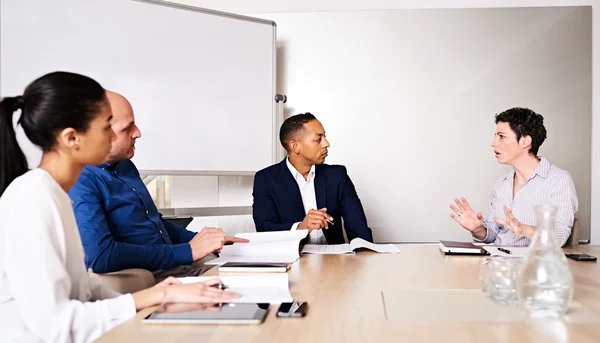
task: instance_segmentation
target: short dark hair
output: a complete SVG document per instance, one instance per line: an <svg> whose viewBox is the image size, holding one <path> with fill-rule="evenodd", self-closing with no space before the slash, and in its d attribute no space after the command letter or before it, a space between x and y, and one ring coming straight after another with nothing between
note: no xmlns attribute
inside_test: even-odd
<svg viewBox="0 0 600 343"><path fill-rule="evenodd" d="M16 134L13 124L13 114L20 110L21 114L18 122L23 128L25 134L32 143L41 148L43 152L48 152L55 148L57 133L66 128L72 128L80 132L87 132L91 121L97 116L101 105L106 99L105 91L99 83L88 77L77 74L65 72L54 72L40 77L27 86L22 96L8 97L0 100L0 196L4 192L10 183L28 170L27 160L16 139Z"/></svg>
<svg viewBox="0 0 600 343"><path fill-rule="evenodd" d="M529 153L536 156L540 147L545 140L547 132L543 122L543 116L527 108L514 107L500 113L495 116L495 123L503 122L508 123L510 127L516 134L517 142L521 137L530 136L532 141Z"/></svg>
<svg viewBox="0 0 600 343"><path fill-rule="evenodd" d="M317 119L314 115L308 112L292 116L285 120L282 125L280 131L280 140L285 150L289 152L289 143L296 134L301 131L305 129L304 124Z"/></svg>

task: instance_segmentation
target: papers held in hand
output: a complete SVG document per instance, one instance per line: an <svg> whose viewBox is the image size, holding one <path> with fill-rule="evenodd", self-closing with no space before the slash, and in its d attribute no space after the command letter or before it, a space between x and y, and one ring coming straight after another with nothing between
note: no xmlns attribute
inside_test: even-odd
<svg viewBox="0 0 600 343"><path fill-rule="evenodd" d="M473 243L467 242L444 241L440 241L439 247L442 252L446 255L490 255L483 247L474 245Z"/></svg>
<svg viewBox="0 0 600 343"><path fill-rule="evenodd" d="M349 244L331 245L313 245L309 244L305 245L302 251L303 254L354 254L357 249L368 249L380 253L398 253L399 249L395 246L391 244L374 244L360 238L354 238Z"/></svg>
<svg viewBox="0 0 600 343"><path fill-rule="evenodd" d="M307 230L299 230L295 231L287 231L269 232L247 233L236 234L236 237L248 239L250 243L243 243L224 246L220 253L220 257L216 259L206 262L207 265L221 265L230 262L259 263L285 263L290 264L296 261L299 257L299 249L300 241L307 236Z"/></svg>

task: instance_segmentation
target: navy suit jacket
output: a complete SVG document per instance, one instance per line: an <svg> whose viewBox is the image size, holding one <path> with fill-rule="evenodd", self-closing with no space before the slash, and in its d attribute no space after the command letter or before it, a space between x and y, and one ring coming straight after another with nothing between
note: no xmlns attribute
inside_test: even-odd
<svg viewBox="0 0 600 343"><path fill-rule="evenodd" d="M358 237L373 242L372 230L368 227L366 217L360 200L344 166L323 164L315 166L315 178L314 182L316 199L318 209L326 207L327 213L333 217L334 225L329 224L329 229L322 229L328 244L340 244L344 243L342 227L342 216L348 240ZM306 215L299 188L286 164L287 156L283 161L260 171L255 175L253 190L253 218L258 232L290 230L294 223L303 221Z"/></svg>

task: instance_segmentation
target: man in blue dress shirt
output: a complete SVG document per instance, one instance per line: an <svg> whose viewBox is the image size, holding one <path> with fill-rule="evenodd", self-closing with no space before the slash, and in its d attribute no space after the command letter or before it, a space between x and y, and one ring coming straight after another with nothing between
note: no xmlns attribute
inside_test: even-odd
<svg viewBox="0 0 600 343"><path fill-rule="evenodd" d="M107 91L113 114L112 127L117 137L105 164L98 166L85 166L75 186L69 191L85 252L85 265L96 273L107 273L132 268L141 268L154 272L155 278L159 280L171 275L178 276L192 275L201 273L201 263L194 263L220 250L225 243L248 242L242 239L229 237L219 228L205 228L199 233L189 231L182 227L163 219L152 199L136 167L131 160L134 154L136 139L141 137L141 132L135 123L132 106L124 97L116 93Z"/></svg>

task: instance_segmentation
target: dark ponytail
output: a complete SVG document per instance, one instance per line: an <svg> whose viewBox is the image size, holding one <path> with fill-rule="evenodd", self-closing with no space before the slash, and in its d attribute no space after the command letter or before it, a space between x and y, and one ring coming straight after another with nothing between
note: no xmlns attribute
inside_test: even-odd
<svg viewBox="0 0 600 343"><path fill-rule="evenodd" d="M0 101L0 196L11 182L17 177L25 173L28 169L27 160L16 139L16 133L13 124L13 116L15 112L23 109L23 98L20 96L16 97L9 97L5 98Z"/></svg>
<svg viewBox="0 0 600 343"><path fill-rule="evenodd" d="M10 183L19 176L27 172L28 168L26 157L17 142L15 130L13 124L13 114L20 109L21 113L18 123L22 126L26 136L32 143L41 148L43 152L49 152L54 148L57 134L65 128L72 128L79 132L86 132L90 123L99 112L101 106L106 100L105 91L99 83L88 77L74 73L62 72L54 72L43 76L32 82L25 90L23 96L4 98L0 103L0 195L2 195Z"/></svg>

